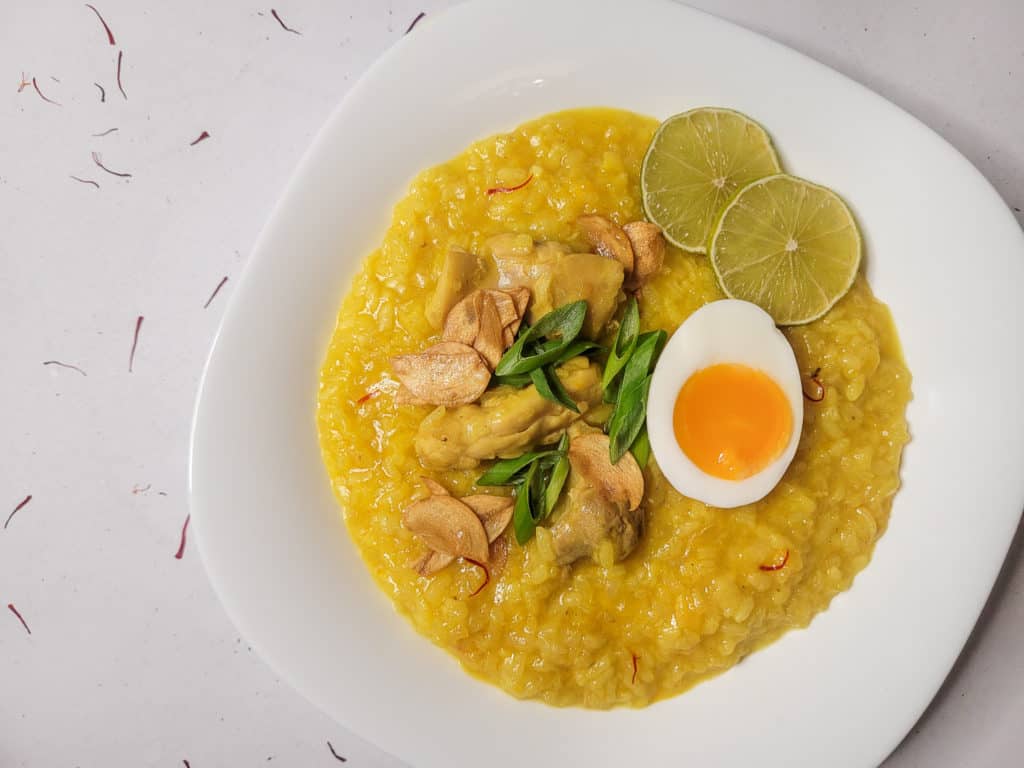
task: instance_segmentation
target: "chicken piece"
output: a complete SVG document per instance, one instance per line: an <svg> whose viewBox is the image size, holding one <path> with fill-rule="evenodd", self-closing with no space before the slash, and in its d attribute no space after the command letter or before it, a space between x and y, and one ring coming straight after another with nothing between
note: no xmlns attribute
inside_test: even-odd
<svg viewBox="0 0 1024 768"><path fill-rule="evenodd" d="M611 220L599 215L588 215L579 217L577 224L596 253L602 256L615 259L622 263L625 272L628 274L634 270L634 253L631 241L624 230Z"/></svg>
<svg viewBox="0 0 1024 768"><path fill-rule="evenodd" d="M428 302L425 313L428 321L437 329L441 329L450 310L476 288L494 288L497 284L497 277L493 260L469 253L462 249L452 247L447 255L433 295Z"/></svg>
<svg viewBox="0 0 1024 768"><path fill-rule="evenodd" d="M643 492L643 474L630 453L625 454L617 465L611 465L608 453L608 438L599 431L581 424L572 426L569 456L571 469L566 490L554 511L555 517L551 529L553 546L558 564L566 565L593 554L604 541L611 541L614 561L622 560L634 550L642 535L645 523L645 509L641 504ZM592 443L583 450L573 451L573 444Z"/></svg>
<svg viewBox="0 0 1024 768"><path fill-rule="evenodd" d="M473 469L483 460L514 457L538 445L552 442L581 415L543 398L531 384L522 390L504 386L486 392L477 403L450 408L437 408L421 422L415 440L415 447L422 466L433 469ZM556 371L564 387L583 413L600 404L602 398L600 366L581 356L568 361Z"/></svg>
<svg viewBox="0 0 1024 768"><path fill-rule="evenodd" d="M567 490L559 505L563 509L551 528L552 542L558 564L570 564L581 558L591 556L601 543L606 540L612 541L615 562L625 558L634 550L642 535L645 518L645 510L642 506L630 512L623 501L610 501L594 486L577 473L571 473L567 485Z"/></svg>
<svg viewBox="0 0 1024 768"><path fill-rule="evenodd" d="M589 305L581 336L592 339L596 338L615 312L623 295L621 291L624 278L624 269L620 262L596 254L571 252L568 246L547 241L527 250L522 236L502 236L488 240L487 246L497 267L497 283L499 288L506 289L521 286L529 288L533 299L527 313L528 323L533 324L550 311L579 299L585 299Z"/></svg>

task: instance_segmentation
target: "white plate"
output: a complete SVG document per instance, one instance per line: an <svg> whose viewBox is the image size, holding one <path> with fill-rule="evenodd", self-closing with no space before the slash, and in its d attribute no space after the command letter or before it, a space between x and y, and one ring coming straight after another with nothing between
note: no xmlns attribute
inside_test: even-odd
<svg viewBox="0 0 1024 768"><path fill-rule="evenodd" d="M616 4L563 0L509 0L463 6L421 24L373 67L329 120L286 190L233 297L208 364L196 412L191 457L192 514L199 547L214 587L240 630L282 677L345 725L416 766L460 767L484 758L489 766L612 765L818 766L870 766L882 760L918 718L956 658L990 590L1024 504L1024 400L1019 396L1024 238L1011 214L980 173L934 133L873 93L791 50L710 16L660 0ZM416 634L374 585L347 534L319 457L314 415L318 370L341 298L360 259L380 242L392 209L415 172L458 153L470 142L549 111L599 103L663 117L707 103L742 110L769 127L791 171L836 188L852 204L866 234L871 285L892 308L915 383L909 416L914 438L905 455L903 487L869 568L807 630L793 632L731 671L685 694L643 710L588 711L521 702L464 674L453 659Z"/></svg>

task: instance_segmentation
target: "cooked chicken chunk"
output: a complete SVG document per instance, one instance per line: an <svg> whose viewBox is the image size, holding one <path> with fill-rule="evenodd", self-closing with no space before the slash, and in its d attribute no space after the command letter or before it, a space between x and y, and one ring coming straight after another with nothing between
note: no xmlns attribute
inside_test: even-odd
<svg viewBox="0 0 1024 768"><path fill-rule="evenodd" d="M643 474L630 453L625 454L617 465L611 465L608 453L608 438L598 431L578 423L570 429L571 440L569 455L571 469L566 490L554 511L555 519L551 527L552 541L557 561L564 565L592 555L605 540L612 544L614 561L622 560L633 551L642 535L645 522L645 510L641 504L643 493ZM584 450L574 450L574 444ZM592 444L583 448L584 441Z"/></svg>
<svg viewBox="0 0 1024 768"><path fill-rule="evenodd" d="M611 220L599 215L580 216L576 223L597 254L619 261L628 275L634 268L634 254L631 242L625 231Z"/></svg>
<svg viewBox="0 0 1024 768"><path fill-rule="evenodd" d="M526 317L531 325L552 310L582 298L588 302L588 311L582 332L585 338L596 338L614 313L622 296L621 290L624 278L624 270L620 261L589 253L572 253L567 246L551 242L540 243L531 248L529 239L523 240L522 236L503 235L488 241L488 248L497 267L498 287L505 289L520 286L530 287L533 297Z"/></svg>
<svg viewBox="0 0 1024 768"><path fill-rule="evenodd" d="M520 389L499 387L484 394L477 403L450 408L438 407L421 422L415 441L415 448L423 466L433 469L470 469L487 459L515 457L536 446L554 441L579 415L540 396L533 385ZM556 370L563 385L583 413L601 403L601 367L583 357L576 357Z"/></svg>
<svg viewBox="0 0 1024 768"><path fill-rule="evenodd" d="M559 504L561 511L555 523L551 526L552 540L558 563L565 565L591 555L603 541L608 540L612 542L615 562L629 555L637 545L642 534L645 512L642 506L630 512L623 501L611 501L601 494L600 490L576 472L570 472L567 489Z"/></svg>
<svg viewBox="0 0 1024 768"><path fill-rule="evenodd" d="M592 253L573 253L568 246L552 242L535 244L528 235L505 234L488 239L482 257L457 248L451 249L446 257L436 289L426 308L427 320L438 329L442 327L450 310L475 289L526 287L531 290L532 298L527 315L528 322L532 324L554 309L580 299L587 300L589 309L582 333L586 338L596 338L614 313L622 297L622 287L625 275L623 265L614 259Z"/></svg>
<svg viewBox="0 0 1024 768"><path fill-rule="evenodd" d="M426 309L427 320L436 328L442 328L450 310L460 301L477 288L496 288L497 278L493 260L470 253L458 248L452 248L447 254L435 292L428 302Z"/></svg>

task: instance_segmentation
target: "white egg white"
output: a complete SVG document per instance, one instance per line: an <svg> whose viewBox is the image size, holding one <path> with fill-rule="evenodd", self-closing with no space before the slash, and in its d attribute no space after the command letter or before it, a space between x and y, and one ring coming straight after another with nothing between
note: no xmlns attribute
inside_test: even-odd
<svg viewBox="0 0 1024 768"><path fill-rule="evenodd" d="M647 424L652 451L666 479L683 495L720 508L732 508L755 502L768 494L778 483L795 455L803 421L803 403L800 372L790 344L765 311L750 302L728 299L710 303L697 310L679 327L666 344L653 375L649 396ZM689 459L677 442L673 427L673 411L679 391L692 374L711 366L725 363L741 364L762 371L777 383L785 395L792 412L792 434L783 452L763 470L743 480L727 480L707 474Z"/></svg>

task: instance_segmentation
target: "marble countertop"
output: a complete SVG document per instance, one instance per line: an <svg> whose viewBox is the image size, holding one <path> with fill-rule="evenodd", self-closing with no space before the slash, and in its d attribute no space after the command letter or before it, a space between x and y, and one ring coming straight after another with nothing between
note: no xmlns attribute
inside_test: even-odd
<svg viewBox="0 0 1024 768"><path fill-rule="evenodd" d="M0 609L0 657L0 768L67 766L335 765L332 749L356 766L395 766L399 763L333 722L278 680L238 635L211 590L201 564L182 533L187 517L188 432L199 376L221 313L261 228L297 161L326 117L368 65L403 33L420 12L435 16L448 0L282 0L274 9L240 1L105 0L93 3L111 28L111 39L90 7L58 0L7 0L0 30L0 266L0 425L0 520L16 511L0 531ZM702 0L692 4L773 37L863 82L920 118L968 156L1024 220L1024 4L1014 0L831 3L812 0ZM1019 534L978 627L938 697L885 768L1008 767L1024 749L1024 642L1024 568Z"/></svg>

